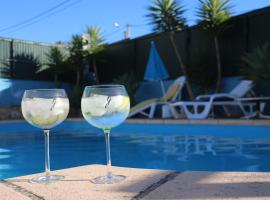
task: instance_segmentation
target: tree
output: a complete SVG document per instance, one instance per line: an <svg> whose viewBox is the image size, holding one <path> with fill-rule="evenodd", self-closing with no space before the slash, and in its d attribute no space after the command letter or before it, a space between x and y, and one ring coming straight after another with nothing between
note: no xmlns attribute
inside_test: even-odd
<svg viewBox="0 0 270 200"><path fill-rule="evenodd" d="M174 31L182 30L182 28L186 26L186 21L184 17L183 16L184 11L183 7L178 5L176 0L155 0L150 7L149 5L147 9L150 13L145 16L150 20L150 24L154 25L153 26L153 30L157 32L161 32Z"/></svg>
<svg viewBox="0 0 270 200"><path fill-rule="evenodd" d="M147 8L149 12L150 13L145 16L150 20L150 24L153 26L153 30L156 32L169 32L169 38L177 59L181 68L181 70L183 74L186 78L186 83L187 89L189 96L193 101L194 97L191 86L189 82L189 80L186 66L183 61L182 57L176 45L176 43L174 37L174 33L175 31L179 31L186 27L186 21L183 15L184 11L183 7L179 5L178 4L176 0L155 0L151 3L154 5L152 5Z"/></svg>
<svg viewBox="0 0 270 200"><path fill-rule="evenodd" d="M71 95L70 102L72 106L78 107L80 106L80 102L82 91L81 85L82 81L81 79L83 71L86 65L85 66L85 61L86 51L82 48L84 47L83 40L82 36L77 34L75 34L74 36L73 34L71 41L70 41L68 46L69 52L68 64L71 70L75 72L76 74L76 81L71 93Z"/></svg>
<svg viewBox="0 0 270 200"><path fill-rule="evenodd" d="M70 43L69 50L69 55L70 53L68 60L70 67L70 69L76 73L76 81L75 86L78 87L80 86L81 82L81 75L83 70L85 66L85 64L84 60L86 52L83 49L83 40L81 36L76 34L72 36L72 39Z"/></svg>
<svg viewBox="0 0 270 200"><path fill-rule="evenodd" d="M97 70L96 56L97 54L104 50L104 45L105 41L103 37L101 32L101 28L97 26L88 26L86 31L88 38L85 45L87 45L88 58L88 62L91 62L96 78L97 83L99 83L98 68Z"/></svg>
<svg viewBox="0 0 270 200"><path fill-rule="evenodd" d="M199 24L213 36L216 56L217 73L216 92L219 92L220 90L222 75L221 57L220 54L220 47L218 39L219 34L224 30L225 26L224 26L226 21L227 22L231 17L232 11L232 7L230 4L230 0L199 0L199 7L197 13L198 18L199 16Z"/></svg>
<svg viewBox="0 0 270 200"><path fill-rule="evenodd" d="M48 63L45 64L49 66L48 70L50 70L54 75L54 82L56 87L59 87L59 75L67 70L67 56L64 52L64 50L62 50L58 47L56 46L52 46L49 51L46 55L48 60Z"/></svg>

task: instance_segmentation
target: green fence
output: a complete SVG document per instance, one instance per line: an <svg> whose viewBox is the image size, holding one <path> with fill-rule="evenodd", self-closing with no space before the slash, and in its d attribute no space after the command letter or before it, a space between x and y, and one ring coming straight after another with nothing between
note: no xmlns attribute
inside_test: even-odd
<svg viewBox="0 0 270 200"><path fill-rule="evenodd" d="M0 77L4 78L21 79L36 79L49 80L52 78L46 72L38 73L37 72L41 67L45 67L47 61L47 57L46 55L51 45L41 43L37 43L28 41L0 38Z"/></svg>

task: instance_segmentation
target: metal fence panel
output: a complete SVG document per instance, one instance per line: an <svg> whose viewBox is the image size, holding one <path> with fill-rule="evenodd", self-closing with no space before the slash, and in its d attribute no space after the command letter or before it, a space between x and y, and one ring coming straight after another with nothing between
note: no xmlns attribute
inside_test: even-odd
<svg viewBox="0 0 270 200"><path fill-rule="evenodd" d="M10 59L9 61L10 55L10 40L8 40L0 39L0 77L8 77L9 75L8 67L9 65Z"/></svg>

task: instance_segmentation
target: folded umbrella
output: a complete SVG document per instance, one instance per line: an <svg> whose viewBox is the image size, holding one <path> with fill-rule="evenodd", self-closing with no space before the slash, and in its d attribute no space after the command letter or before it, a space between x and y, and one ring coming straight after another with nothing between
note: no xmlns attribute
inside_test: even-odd
<svg viewBox="0 0 270 200"><path fill-rule="evenodd" d="M144 80L151 81L160 81L162 91L164 98L165 102L166 101L165 96L165 90L163 82L165 79L169 78L169 75L165 66L157 51L155 43L152 41L149 55L145 73L144 78Z"/></svg>

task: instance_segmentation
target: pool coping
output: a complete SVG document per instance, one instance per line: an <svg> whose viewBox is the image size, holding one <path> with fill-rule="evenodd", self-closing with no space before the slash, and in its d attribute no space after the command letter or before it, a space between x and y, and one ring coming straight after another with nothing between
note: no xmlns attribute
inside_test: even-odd
<svg viewBox="0 0 270 200"><path fill-rule="evenodd" d="M106 166L94 164L92 165L88 165L64 169L56 170L51 172L66 176L64 181L44 185L28 183L30 179L41 175L41 173L12 178L8 179L0 180L0 196L3 192L8 193L8 198L15 199L19 197L23 197L23 199L43 200L48 199L62 200L63 199L74 199L78 194L79 199L97 199L88 195L94 193L93 196L98 196L98 199L107 199L106 197L110 194L116 197L111 197L108 199L130 199L135 200L142 199L154 191L161 186L176 178L181 172L166 170L132 168L112 166L114 173L126 176L127 178L122 184L104 185L97 184L97 185L91 183L89 179L106 173ZM61 194L66 186L72 189L74 194L67 196ZM127 191L119 191L122 187L126 188L126 184L133 185L132 190L128 189ZM74 184L82 186L74 189ZM145 179L143 183L140 183L141 179ZM56 197L52 198L54 196L53 192L56 193ZM85 185L89 186L86 191ZM113 190L115 194L112 194Z"/></svg>
<svg viewBox="0 0 270 200"><path fill-rule="evenodd" d="M270 120L268 119L204 119L198 120L178 119L151 119L135 118L133 119L127 119L125 123L130 124L171 124L188 125L186 124L195 125L255 125L266 126L270 126ZM1 120L0 123L19 123L25 121L22 119L18 120ZM85 121L84 118L69 118L65 121Z"/></svg>
<svg viewBox="0 0 270 200"><path fill-rule="evenodd" d="M133 200L144 199L207 199L217 200L221 199L226 200L239 199L243 200L246 199L263 200L270 199L269 181L270 177L270 172L246 172L190 171L181 172L166 170L146 169L119 167L113 166L113 173L127 176L127 179L117 184L99 185L92 184L89 180L94 177L104 175L107 166L101 165L86 165L72 168L57 170L52 173L66 176L65 180L55 183L44 185L34 184L30 184L29 180L42 174L35 174L8 179L0 181L0 192L1 200L19 199L22 200L58 200L81 199L104 199L108 200L112 199L125 200L129 199Z"/></svg>

